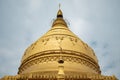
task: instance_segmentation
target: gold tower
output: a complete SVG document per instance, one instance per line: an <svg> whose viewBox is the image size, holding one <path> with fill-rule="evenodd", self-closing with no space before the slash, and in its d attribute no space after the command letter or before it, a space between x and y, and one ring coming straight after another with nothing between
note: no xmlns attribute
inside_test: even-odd
<svg viewBox="0 0 120 80"><path fill-rule="evenodd" d="M101 71L98 62L97 58L92 48L91 48L73 33L70 31L63 17L62 11L59 9L58 11L56 20L54 21L50 30L35 42L30 46L27 48L22 58L18 73L16 76L6 76L1 79L4 80L116 80L118 79L114 76L105 76L101 74Z"/></svg>

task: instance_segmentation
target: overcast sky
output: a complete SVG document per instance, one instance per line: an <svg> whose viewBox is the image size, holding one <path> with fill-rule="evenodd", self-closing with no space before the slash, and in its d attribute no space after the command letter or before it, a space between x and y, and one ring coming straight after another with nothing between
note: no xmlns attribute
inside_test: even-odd
<svg viewBox="0 0 120 80"><path fill-rule="evenodd" d="M0 77L2 77L5 75L16 75L19 67L22 56L24 53L25 49L50 29L53 21L56 17L57 12L59 8L59 3L61 3L61 8L63 12L63 15L69 26L70 30L74 32L80 38L90 46L93 48L99 61L99 64L101 68L102 72L102 74L107 75L113 75L113 74L118 78L120 79L120 0L0 0Z"/></svg>

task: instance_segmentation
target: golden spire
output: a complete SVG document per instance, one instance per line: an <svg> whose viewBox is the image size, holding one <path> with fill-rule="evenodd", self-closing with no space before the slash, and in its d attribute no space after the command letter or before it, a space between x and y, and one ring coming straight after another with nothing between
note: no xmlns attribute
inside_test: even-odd
<svg viewBox="0 0 120 80"><path fill-rule="evenodd" d="M61 5L59 2L59 10L61 6Z"/></svg>
<svg viewBox="0 0 120 80"><path fill-rule="evenodd" d="M59 10L57 14L57 18L61 17L62 19L63 17L63 15L61 9L60 10L61 4L59 4Z"/></svg>
<svg viewBox="0 0 120 80"><path fill-rule="evenodd" d="M60 8L60 3L59 5L59 9L57 13L57 17L54 21L52 27L59 27L55 25L64 25L62 26L67 27L67 24L64 19L63 16L62 10Z"/></svg>

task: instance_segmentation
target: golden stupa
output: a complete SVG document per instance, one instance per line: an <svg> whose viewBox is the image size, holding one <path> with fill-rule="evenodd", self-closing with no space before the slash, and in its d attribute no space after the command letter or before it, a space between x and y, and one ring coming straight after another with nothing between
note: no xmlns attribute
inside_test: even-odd
<svg viewBox="0 0 120 80"><path fill-rule="evenodd" d="M53 23L51 28L48 32L27 48L22 58L20 67L19 68L18 74L14 76L6 76L1 79L3 80L116 80L118 79L114 76L105 76L101 74L101 71L98 62L97 58L92 48L91 48L73 33L70 31L63 17L62 11L59 9L58 11L56 20Z"/></svg>

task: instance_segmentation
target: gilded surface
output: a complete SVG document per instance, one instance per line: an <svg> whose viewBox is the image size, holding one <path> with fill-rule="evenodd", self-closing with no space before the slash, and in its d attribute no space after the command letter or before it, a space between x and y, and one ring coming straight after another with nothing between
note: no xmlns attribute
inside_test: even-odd
<svg viewBox="0 0 120 80"><path fill-rule="evenodd" d="M57 19L54 21L52 26L50 30L34 43L29 47L26 50L24 55L22 59L21 65L19 69L19 74L29 73L38 72L53 71L57 71L58 67L58 64L57 62L59 59L61 53L65 62L64 65L65 69L65 73L66 71L83 72L93 73L100 74L101 72L98 63L97 59L93 50L85 43L73 33L70 31L66 23L63 18L62 12L60 9L57 14Z"/></svg>

